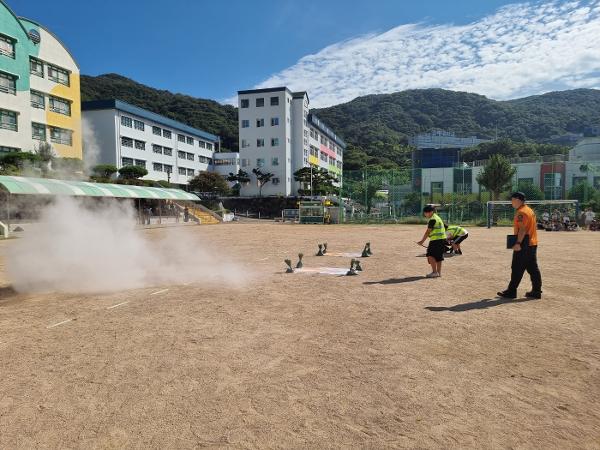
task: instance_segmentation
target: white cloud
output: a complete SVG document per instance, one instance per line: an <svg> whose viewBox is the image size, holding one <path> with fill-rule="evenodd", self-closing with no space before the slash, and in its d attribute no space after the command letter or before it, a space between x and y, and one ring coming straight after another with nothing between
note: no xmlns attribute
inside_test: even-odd
<svg viewBox="0 0 600 450"><path fill-rule="evenodd" d="M370 34L331 45L314 54L303 57L294 65L260 83L256 88L286 85L293 90L308 90L312 107L321 107L346 102L363 95L394 92L408 89L435 87L479 93L499 100L537 94L553 90L581 87L598 87L600 68L600 0L582 0L564 3L558 1L513 4L500 9L495 13L476 22L464 26L442 25L405 24L379 34Z"/></svg>

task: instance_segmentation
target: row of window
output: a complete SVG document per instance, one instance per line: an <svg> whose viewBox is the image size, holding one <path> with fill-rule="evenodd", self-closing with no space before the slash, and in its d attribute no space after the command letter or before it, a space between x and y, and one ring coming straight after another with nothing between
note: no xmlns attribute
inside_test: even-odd
<svg viewBox="0 0 600 450"><path fill-rule="evenodd" d="M50 141L55 143L72 146L72 130L70 130L52 126L49 126L50 134ZM32 139L43 141L46 141L47 134L46 131L46 125L44 124L32 122Z"/></svg>
<svg viewBox="0 0 600 450"><path fill-rule="evenodd" d="M138 140L133 139L128 137L122 136L121 139L121 146L125 147L134 148L134 147L139 150L146 150L146 142ZM152 144L152 149L154 153L169 156L173 156L173 149L171 148L155 144ZM177 154L178 158L187 160L191 161L195 161L195 155L192 153L182 151L178 151ZM198 159L200 163L210 164L212 163L212 159L202 155L198 155Z"/></svg>
<svg viewBox="0 0 600 450"><path fill-rule="evenodd" d="M265 126L265 122L264 118L258 118L260 119L256 119L256 127L258 128L263 127ZM279 124L279 118L277 117L272 117L270 122L272 127L273 126L278 126ZM241 127L244 128L249 128L250 126L250 121L245 119L241 121Z"/></svg>
<svg viewBox="0 0 600 450"><path fill-rule="evenodd" d="M144 122L137 120L127 116L121 116L121 125L126 127L133 128L137 130L143 131L145 130L145 126ZM152 132L154 135L161 136L167 139L172 139L172 131L156 126L152 126ZM195 138L181 134L177 135L178 142L186 143L189 145L194 145ZM198 146L201 148L205 148L209 150L213 150L213 144L211 143L200 140L198 140Z"/></svg>
<svg viewBox="0 0 600 450"><path fill-rule="evenodd" d="M62 84L66 86L70 86L70 72L67 70L49 63L44 63L43 61L33 57L30 57L30 74L43 78L45 77L45 65L47 69L46 73L49 80Z"/></svg>
<svg viewBox="0 0 600 450"><path fill-rule="evenodd" d="M49 126L50 134L50 141L55 143L72 146L72 130L62 128L53 126ZM12 131L18 132L18 121L16 112L2 109L0 109L0 129L4 129ZM38 123L32 122L32 138L38 140L46 141L47 134L46 133L46 125Z"/></svg>
<svg viewBox="0 0 600 450"><path fill-rule="evenodd" d="M275 147L279 146L280 143L278 138L271 138L270 142L271 146L271 147ZM256 140L256 146L259 147L265 147L265 139L259 138L257 139ZM246 148L250 147L250 144L248 140L242 138L241 142L241 146L242 148Z"/></svg>
<svg viewBox="0 0 600 450"><path fill-rule="evenodd" d="M337 146L334 142L328 139L323 135L319 134L319 132L311 128L310 131L310 137L314 139L337 153L337 154L341 156L343 151L342 151L341 147ZM306 135L306 129L305 131L305 137Z"/></svg>
<svg viewBox="0 0 600 450"><path fill-rule="evenodd" d="M212 163L216 166L223 165L237 165L240 161L236 158L228 158L224 159L214 159Z"/></svg>
<svg viewBox="0 0 600 450"><path fill-rule="evenodd" d="M68 116L71 116L71 101L58 97L52 95L48 95L48 102L50 111ZM31 90L30 93L31 102L31 106L38 109L46 109L46 95L39 91Z"/></svg>
<svg viewBox="0 0 600 450"><path fill-rule="evenodd" d="M265 166L265 158L257 158L256 161L256 167L260 168ZM241 166L243 167L247 167L251 165L251 160L249 159L245 158L241 159ZM271 160L271 166L279 166L279 158L277 157L272 157Z"/></svg>
<svg viewBox="0 0 600 450"><path fill-rule="evenodd" d="M256 98L255 101L255 106L258 107L264 107L265 105L265 99L266 98L262 97L260 98ZM270 105L273 106L278 106L279 104L279 97L277 96L274 96L270 97ZM241 99L241 108L249 108L250 100L248 99Z"/></svg>

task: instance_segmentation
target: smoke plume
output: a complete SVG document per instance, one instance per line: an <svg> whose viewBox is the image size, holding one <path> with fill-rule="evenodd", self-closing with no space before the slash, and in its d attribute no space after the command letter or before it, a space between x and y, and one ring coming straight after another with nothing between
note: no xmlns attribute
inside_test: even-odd
<svg viewBox="0 0 600 450"><path fill-rule="evenodd" d="M237 265L224 261L207 250L207 243L202 241L198 228L172 228L161 230L160 237L137 229L134 209L127 203L101 201L92 203L68 197L58 198L42 212L41 221L36 228L28 227L27 234L8 248L7 269L14 288L20 292L102 292L145 287L200 282L204 284L225 283L229 286L241 286L248 278Z"/></svg>

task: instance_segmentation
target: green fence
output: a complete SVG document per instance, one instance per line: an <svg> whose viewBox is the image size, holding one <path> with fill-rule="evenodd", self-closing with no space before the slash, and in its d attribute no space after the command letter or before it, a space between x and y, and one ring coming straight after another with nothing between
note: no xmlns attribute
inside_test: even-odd
<svg viewBox="0 0 600 450"><path fill-rule="evenodd" d="M343 171L342 184L338 194L344 199L343 223L419 223L423 221L421 211L424 204L436 204L442 217L449 222L467 224L485 224L487 219L487 202L492 200L491 193L477 183L477 176L483 169L483 164L464 164L460 167L426 169L376 170ZM530 200L554 200L571 199L578 200L582 208L591 207L598 212L600 208L600 174L595 168L597 164L578 161L541 167L546 163L534 162L515 165L516 171L511 184L498 199L506 200L510 191L519 189L524 192ZM499 223L510 223L514 213L509 206L495 208L494 213ZM539 205L545 211L554 207ZM576 214L570 208L567 213L572 216Z"/></svg>

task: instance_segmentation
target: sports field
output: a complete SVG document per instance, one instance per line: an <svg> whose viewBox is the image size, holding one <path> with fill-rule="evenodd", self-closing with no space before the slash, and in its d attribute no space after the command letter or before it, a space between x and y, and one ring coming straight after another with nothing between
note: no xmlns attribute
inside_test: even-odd
<svg viewBox="0 0 600 450"><path fill-rule="evenodd" d="M312 226L242 223L186 228L180 232L198 236L251 275L242 287L204 284L201 272L193 284L158 286L105 294L16 294L2 266L0 272L0 448L520 448L600 448L600 232L541 233L539 259L544 281L543 300L496 300L495 292L507 286L511 253L504 249L506 229L469 228L470 237L463 245L464 256L445 260L441 279L423 279L429 269L416 242L423 234L423 226ZM349 266L349 257L314 257L318 243L327 241L330 252L358 252L370 240L374 256L361 260L364 271L354 278L311 273L284 274L284 259L303 251L306 268ZM169 229L141 231L150 243L163 239ZM0 242L1 252L15 244L15 240ZM520 294L531 287L526 275Z"/></svg>

